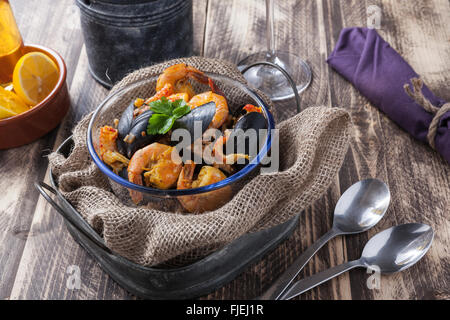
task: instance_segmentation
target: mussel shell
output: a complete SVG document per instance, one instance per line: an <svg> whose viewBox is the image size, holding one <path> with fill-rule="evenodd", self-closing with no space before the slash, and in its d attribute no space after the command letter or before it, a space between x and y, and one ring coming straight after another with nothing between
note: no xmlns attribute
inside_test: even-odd
<svg viewBox="0 0 450 320"><path fill-rule="evenodd" d="M261 129L267 129L267 121L266 119L261 113L257 112L249 112L244 115L238 120L233 129L235 130L240 129L244 131L251 128L257 130L257 131Z"/></svg>
<svg viewBox="0 0 450 320"><path fill-rule="evenodd" d="M122 114L121 119L120 117L117 129L118 131L118 136L117 143L118 151L122 154L126 154L126 144L123 140L129 133L132 127L133 119L133 113L135 109L134 102L134 101L130 103L130 104Z"/></svg>
<svg viewBox="0 0 450 320"><path fill-rule="evenodd" d="M134 102L129 105L122 115L118 125L119 137L117 141L118 151L130 158L131 158L136 151L152 143L162 136L160 135L146 135L149 117L150 118L154 112L150 110L145 111L133 119L134 106ZM183 128L189 131L192 141L199 137L194 137L194 125L196 121L201 122L202 129L201 133L205 132L214 117L216 110L215 102L210 102L195 108L189 113L178 119L174 122L173 129ZM124 142L124 140L127 135L135 137L131 143Z"/></svg>
<svg viewBox="0 0 450 320"><path fill-rule="evenodd" d="M131 158L135 152L139 149L144 147L150 144L156 140L161 136L159 135L147 135L147 128L149 119L152 115L154 111L148 110L142 113L135 118L132 123L131 128L127 135L134 136L134 140L130 143L124 142L125 146L126 154L128 158Z"/></svg>
<svg viewBox="0 0 450 320"><path fill-rule="evenodd" d="M202 129L202 134L206 131L210 124L216 112L216 106L214 102L209 102L191 110L191 112L182 117L178 119L174 122L173 129L177 129L181 128L185 129L189 132L191 137L191 141L193 141L197 138L200 138L194 136L194 125L196 121L201 121Z"/></svg>
<svg viewBox="0 0 450 320"><path fill-rule="evenodd" d="M245 154L252 156L256 156L254 154L250 154L250 143L254 146L255 142L251 142L249 136L244 135L250 129L256 130L256 134L257 142L256 146L259 148L261 147L261 139L266 138L260 135L260 130L267 130L267 120L261 113L257 112L251 112L242 116L237 122L234 127L232 132L227 140L226 147L224 151L226 154L233 153L238 153L242 151L242 146L239 148L238 144L240 141L244 141L244 150ZM244 166L237 164L237 167L239 170ZM250 161L246 160L244 164L246 164ZM255 150L258 152L260 150Z"/></svg>

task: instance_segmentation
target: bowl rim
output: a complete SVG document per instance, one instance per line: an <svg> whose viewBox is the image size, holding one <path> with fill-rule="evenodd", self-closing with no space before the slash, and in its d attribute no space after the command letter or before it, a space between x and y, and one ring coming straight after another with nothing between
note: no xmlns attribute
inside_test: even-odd
<svg viewBox="0 0 450 320"><path fill-rule="evenodd" d="M59 70L59 77L57 82L55 86L51 92L40 102L28 110L24 112L14 116L4 119L0 119L0 126L4 126L24 119L29 117L38 112L46 106L60 92L62 88L65 83L67 74L67 69L64 61L61 55L54 50L43 46L32 44L24 44L24 50L32 49L32 50L26 53L32 52L33 49L38 49L37 52L43 52L49 56L53 60L55 60Z"/></svg>
<svg viewBox="0 0 450 320"><path fill-rule="evenodd" d="M267 120L268 128L267 135L264 144L254 159L243 168L227 178L216 183L197 188L177 190L179 189L159 189L138 185L131 182L114 173L100 158L94 148L92 136L92 129L97 116L107 102L114 97L119 95L128 89L132 86L142 82L148 81L148 79L141 79L131 83L117 91L107 96L99 105L94 112L89 122L87 134L87 145L89 153L94 162L101 172L114 181L124 187L138 191L142 193L160 197L166 197L192 195L204 193L222 188L240 180L251 173L255 169L259 166L262 160L268 153L271 148L272 140L272 131L275 127L274 119L268 107L259 94L245 84L242 83L223 75L206 72L204 73L209 76L223 78L239 86L243 87L262 108Z"/></svg>

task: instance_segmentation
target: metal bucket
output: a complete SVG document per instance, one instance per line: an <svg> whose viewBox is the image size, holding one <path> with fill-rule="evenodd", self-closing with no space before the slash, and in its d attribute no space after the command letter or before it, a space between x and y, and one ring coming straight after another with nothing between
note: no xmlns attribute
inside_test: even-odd
<svg viewBox="0 0 450 320"><path fill-rule="evenodd" d="M76 0L80 13L81 26L89 62L89 69L94 78L105 87L111 88L113 84L120 80L127 74L140 68L171 59L193 55L193 37L192 0Z"/></svg>

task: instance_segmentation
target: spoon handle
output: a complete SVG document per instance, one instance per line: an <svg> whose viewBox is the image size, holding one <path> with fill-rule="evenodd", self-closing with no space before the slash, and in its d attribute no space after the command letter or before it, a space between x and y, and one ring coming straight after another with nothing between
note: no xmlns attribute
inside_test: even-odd
<svg viewBox="0 0 450 320"><path fill-rule="evenodd" d="M357 267L361 267L364 265L358 260L354 260L334 267L308 277L294 283L280 298L280 300L289 300L327 281L347 271Z"/></svg>
<svg viewBox="0 0 450 320"><path fill-rule="evenodd" d="M339 234L333 228L315 242L298 257L294 262L272 285L265 293L257 299L264 300L277 300L289 286L291 283L300 272L306 264L317 251L326 243L333 238Z"/></svg>

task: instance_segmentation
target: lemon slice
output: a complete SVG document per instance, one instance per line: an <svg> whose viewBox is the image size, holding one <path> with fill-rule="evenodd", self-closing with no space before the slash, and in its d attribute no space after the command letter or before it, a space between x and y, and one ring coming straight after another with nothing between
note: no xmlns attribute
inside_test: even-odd
<svg viewBox="0 0 450 320"><path fill-rule="evenodd" d="M22 100L28 104L33 106L37 104L49 95L56 85L59 77L59 71L57 65L46 55L40 52L31 52L21 57L15 67L13 74L13 82L14 90Z"/></svg>
<svg viewBox="0 0 450 320"><path fill-rule="evenodd" d="M29 107L14 93L10 91L6 90L0 86L0 105L1 109L0 114L0 118L5 118L10 117L29 110Z"/></svg>
<svg viewBox="0 0 450 320"><path fill-rule="evenodd" d="M16 113L11 110L7 108L4 108L1 104L0 107L0 119L3 119L11 117L17 115L17 113Z"/></svg>

